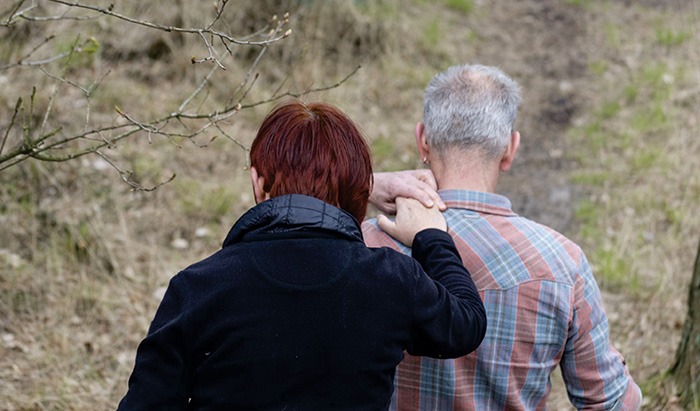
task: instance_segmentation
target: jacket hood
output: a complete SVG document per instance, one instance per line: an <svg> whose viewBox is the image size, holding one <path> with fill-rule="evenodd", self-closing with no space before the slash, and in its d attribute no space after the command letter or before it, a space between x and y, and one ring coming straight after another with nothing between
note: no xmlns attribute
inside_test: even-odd
<svg viewBox="0 0 700 411"><path fill-rule="evenodd" d="M275 237L289 237L298 236L303 237L326 236L364 242L359 224L351 214L341 209L316 198L299 194L289 194L272 198L257 205L242 215L229 232L223 244L224 247L238 242L268 239Z"/></svg>

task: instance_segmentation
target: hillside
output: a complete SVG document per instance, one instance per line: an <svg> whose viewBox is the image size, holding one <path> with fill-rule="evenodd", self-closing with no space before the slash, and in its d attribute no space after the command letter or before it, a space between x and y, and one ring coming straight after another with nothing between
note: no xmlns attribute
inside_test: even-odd
<svg viewBox="0 0 700 411"><path fill-rule="evenodd" d="M524 101L517 125L523 139L519 157L500 187L520 214L553 227L579 243L587 253L603 291L614 342L646 394L646 409L674 409L673 390L656 377L671 365L686 312L687 288L700 235L700 117L700 2L649 0L482 0L398 1L248 0L229 4L215 27L240 39L263 28L281 39L267 46L233 45L228 53L214 37L149 28L89 9L70 9L45 1L11 1L0 9L0 195L0 410L112 410L124 392L138 342L142 339L171 275L217 250L230 226L253 202L248 180L246 149L273 99L317 89L302 98L332 101L352 116L368 135L377 171L421 167L413 147L413 127L421 117L423 88L437 71L466 62L499 66L522 84ZM90 155L63 162L24 160L3 169L2 157L38 131L57 130L56 135L77 135L94 127L104 130L59 146L58 156L116 136L124 122L137 130ZM141 2L128 0L109 11L165 26L204 27L218 11L191 0ZM161 129L145 124L182 108L206 114L228 106L227 116L190 119L171 117ZM550 409L569 409L561 383L555 379ZM109 1L90 1L107 9ZM20 97L22 110L14 114ZM206 125L204 133L190 135Z"/></svg>

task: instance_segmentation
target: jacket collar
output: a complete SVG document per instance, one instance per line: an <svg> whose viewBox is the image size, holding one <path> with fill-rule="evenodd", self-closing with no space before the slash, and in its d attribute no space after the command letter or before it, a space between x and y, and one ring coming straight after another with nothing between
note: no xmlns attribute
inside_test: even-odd
<svg viewBox="0 0 700 411"><path fill-rule="evenodd" d="M357 220L349 213L341 209L326 203L316 198L299 194L289 194L272 198L257 205L242 215L229 232L223 244L224 247L243 241L251 241L267 239L274 237L321 237L342 238L364 242Z"/></svg>

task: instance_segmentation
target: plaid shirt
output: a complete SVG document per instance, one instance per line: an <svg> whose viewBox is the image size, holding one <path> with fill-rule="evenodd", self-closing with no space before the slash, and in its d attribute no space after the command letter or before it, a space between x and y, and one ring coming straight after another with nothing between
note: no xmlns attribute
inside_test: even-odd
<svg viewBox="0 0 700 411"><path fill-rule="evenodd" d="M560 365L571 403L578 408L595 409L639 409L641 393L629 374L623 358L609 343L608 326L598 287L582 250L574 243L555 231L515 214L508 199L499 195L474 191L444 190L439 193L449 209L443 213L463 261L479 290L487 312L488 325L485 339L475 353L453 360L441 360L407 355L397 369L392 409L409 410L528 410L545 409L551 385L550 374ZM373 247L387 246L409 254L410 250L394 240L378 228L375 220L367 220L362 226L366 244Z"/></svg>

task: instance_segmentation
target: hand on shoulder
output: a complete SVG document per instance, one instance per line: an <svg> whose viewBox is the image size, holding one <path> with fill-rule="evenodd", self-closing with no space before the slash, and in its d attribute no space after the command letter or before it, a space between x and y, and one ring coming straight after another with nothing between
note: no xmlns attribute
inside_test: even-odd
<svg viewBox="0 0 700 411"><path fill-rule="evenodd" d="M374 173L374 182L370 196L369 201L382 212L388 214L392 215L396 213L396 199L399 197L412 198L417 200L427 207L431 207L436 204L440 210L445 210L446 207L440 198L437 192L437 185L434 177L431 171L426 169L419 169L394 172Z"/></svg>
<svg viewBox="0 0 700 411"><path fill-rule="evenodd" d="M389 220L385 215L380 215L377 220L379 227L388 234L407 246L411 246L416 234L424 229L434 228L446 231L447 227L445 219L441 212L437 206L427 207L417 200L400 197L396 198L396 216L395 220Z"/></svg>

